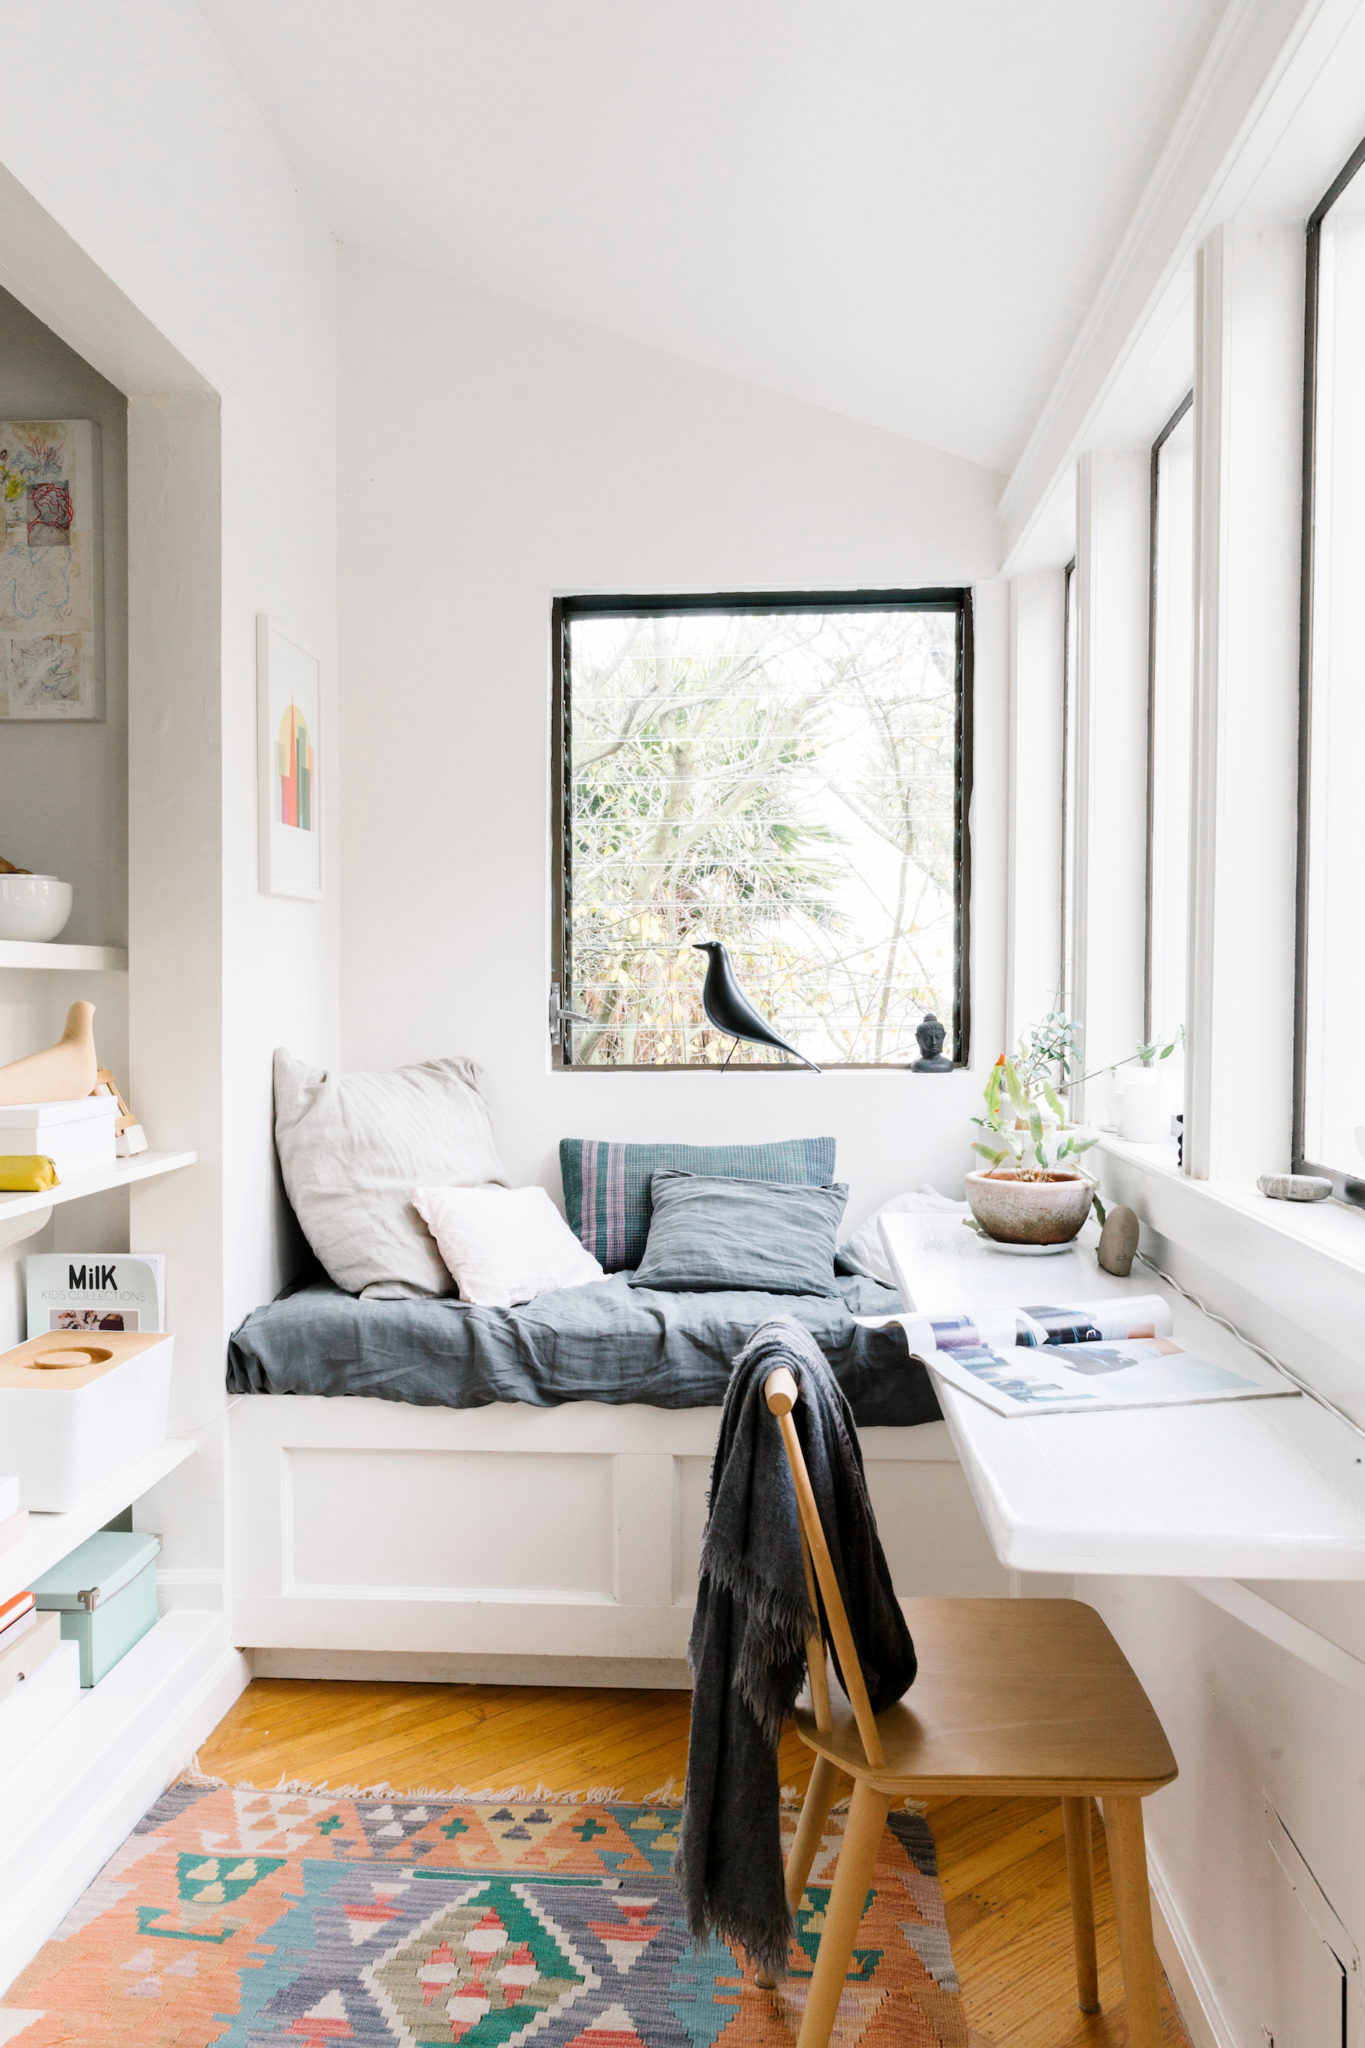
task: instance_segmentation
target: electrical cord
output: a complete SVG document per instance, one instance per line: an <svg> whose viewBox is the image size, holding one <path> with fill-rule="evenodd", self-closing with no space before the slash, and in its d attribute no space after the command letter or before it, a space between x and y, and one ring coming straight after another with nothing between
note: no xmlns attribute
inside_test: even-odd
<svg viewBox="0 0 1365 2048"><path fill-rule="evenodd" d="M1248 1336L1229 1319L1211 1308L1140 1249L1135 1255L1138 1261L1183 1298L1262 1360L1289 1380L1296 1388L1343 1422L1357 1435L1365 1437L1365 1426L1310 1383L1301 1375Z"/></svg>

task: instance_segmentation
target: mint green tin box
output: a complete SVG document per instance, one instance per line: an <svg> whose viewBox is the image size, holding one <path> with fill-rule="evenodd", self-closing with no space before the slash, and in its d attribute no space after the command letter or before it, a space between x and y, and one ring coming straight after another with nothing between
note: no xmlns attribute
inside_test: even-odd
<svg viewBox="0 0 1365 2048"><path fill-rule="evenodd" d="M156 1559L160 1549L160 1537L149 1533L102 1531L92 1536L32 1585L38 1610L59 1612L62 1638L78 1644L81 1687L96 1685L154 1625L157 1619Z"/></svg>

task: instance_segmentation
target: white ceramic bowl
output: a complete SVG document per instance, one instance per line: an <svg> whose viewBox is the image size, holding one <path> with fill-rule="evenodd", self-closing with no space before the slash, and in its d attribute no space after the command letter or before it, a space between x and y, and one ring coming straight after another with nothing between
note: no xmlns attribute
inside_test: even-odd
<svg viewBox="0 0 1365 2048"><path fill-rule="evenodd" d="M72 909L72 885L53 876L33 874L0 874L0 940L50 941L65 928Z"/></svg>

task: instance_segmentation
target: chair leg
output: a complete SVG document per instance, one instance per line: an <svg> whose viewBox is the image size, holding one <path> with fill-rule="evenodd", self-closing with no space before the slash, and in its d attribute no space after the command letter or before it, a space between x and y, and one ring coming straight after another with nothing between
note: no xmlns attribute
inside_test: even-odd
<svg viewBox="0 0 1365 2048"><path fill-rule="evenodd" d="M1063 1797L1062 1805L1073 1923L1079 2008L1087 2013L1100 2011L1096 1948L1092 1840L1089 1797Z"/></svg>
<svg viewBox="0 0 1365 2048"><path fill-rule="evenodd" d="M794 1913L800 1903L832 1806L848 1780L827 1757L817 1755L787 1861L786 1874L786 1894L789 1905Z"/></svg>
<svg viewBox="0 0 1365 2048"><path fill-rule="evenodd" d="M861 1781L856 1785L825 1919L797 2048L827 2048L863 1913L868 1886L892 1800ZM1148 2048L1135 2037L1134 2048Z"/></svg>
<svg viewBox="0 0 1365 2048"><path fill-rule="evenodd" d="M1137 1797L1116 1797L1104 1801L1104 1814L1124 1980L1130 2048L1161 2048L1157 1968L1152 1929L1149 1886L1141 1802Z"/></svg>

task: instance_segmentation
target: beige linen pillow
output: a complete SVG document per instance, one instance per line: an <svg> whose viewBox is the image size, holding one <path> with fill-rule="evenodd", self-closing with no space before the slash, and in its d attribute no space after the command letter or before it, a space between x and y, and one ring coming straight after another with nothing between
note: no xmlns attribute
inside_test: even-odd
<svg viewBox="0 0 1365 2048"><path fill-rule="evenodd" d="M457 1281L461 1298L470 1303L505 1308L524 1303L539 1295L603 1279L603 1267L582 1245L543 1188L417 1188L412 1202L427 1223L446 1264Z"/></svg>
<svg viewBox="0 0 1365 2048"><path fill-rule="evenodd" d="M465 1058L443 1058L385 1073L331 1071L309 1065L280 1048L274 1054L275 1136L285 1187L302 1230L327 1273L344 1290L370 1298L406 1298L451 1295L455 1284L413 1203L416 1187L503 1185L506 1177L495 1149L488 1108L476 1086L479 1068Z"/></svg>

